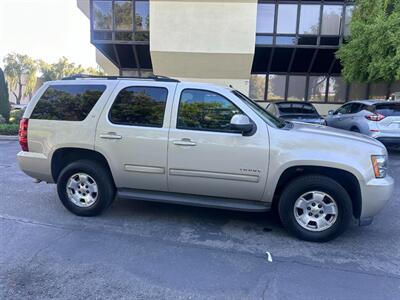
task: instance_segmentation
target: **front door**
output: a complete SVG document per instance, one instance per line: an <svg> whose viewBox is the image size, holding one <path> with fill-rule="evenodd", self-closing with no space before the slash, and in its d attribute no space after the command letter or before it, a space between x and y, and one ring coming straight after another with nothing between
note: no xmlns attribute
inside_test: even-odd
<svg viewBox="0 0 400 300"><path fill-rule="evenodd" d="M101 115L96 132L95 148L107 158L116 184L118 188L150 189L154 190L167 191L167 176L166 172L167 162L168 135L171 109L176 83L149 81L130 83L124 80L116 88Z"/></svg>
<svg viewBox="0 0 400 300"><path fill-rule="evenodd" d="M215 90L206 90L187 88L183 84L178 87L174 103L169 140L168 155L168 185L171 192L185 193L221 197L255 200L260 200L263 194L266 182L269 156L269 142L267 125L248 107L229 91L225 89ZM245 114L258 126L251 136L245 136L230 129L230 121L233 115L239 113Z"/></svg>

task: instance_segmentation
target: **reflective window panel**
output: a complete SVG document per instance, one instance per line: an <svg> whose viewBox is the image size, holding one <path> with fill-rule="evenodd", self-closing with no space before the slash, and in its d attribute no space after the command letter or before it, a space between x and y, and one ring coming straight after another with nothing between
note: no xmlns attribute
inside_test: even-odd
<svg viewBox="0 0 400 300"><path fill-rule="evenodd" d="M346 6L345 11L345 17L344 30L344 34L345 36L349 36L350 34L350 24L353 12L354 7L352 6Z"/></svg>
<svg viewBox="0 0 400 300"><path fill-rule="evenodd" d="M365 83L361 83L353 82L352 84L351 82L349 93L349 101L353 100L357 100L366 99L367 86Z"/></svg>
<svg viewBox="0 0 400 300"><path fill-rule="evenodd" d="M299 28L299 34L310 34L317 35L319 32L319 27L320 9L320 5L301 5L300 19Z"/></svg>
<svg viewBox="0 0 400 300"><path fill-rule="evenodd" d="M296 33L297 8L297 4L280 4L278 8L277 33L281 33L285 34Z"/></svg>
<svg viewBox="0 0 400 300"><path fill-rule="evenodd" d="M324 5L323 8L322 23L321 34L324 35L339 35L340 31L340 28L342 20L342 6L338 5Z"/></svg>
<svg viewBox="0 0 400 300"><path fill-rule="evenodd" d="M266 75L254 74L252 74L250 80L250 90L249 95L251 99L256 100L264 100L265 95Z"/></svg>
<svg viewBox="0 0 400 300"><path fill-rule="evenodd" d="M257 33L273 33L275 9L275 5L273 4L258 4L257 11Z"/></svg>
<svg viewBox="0 0 400 300"><path fill-rule="evenodd" d="M379 82L375 83L371 83L370 85L369 96L370 99L386 99L386 97L388 90L388 83L386 82Z"/></svg>
<svg viewBox="0 0 400 300"><path fill-rule="evenodd" d="M346 94L346 84L345 80L341 77L330 77L329 80L328 98L328 102L345 102Z"/></svg>
<svg viewBox="0 0 400 300"><path fill-rule="evenodd" d="M289 84L288 91L287 100L304 101L305 94L306 80L306 76L294 76L294 75L289 77Z"/></svg>
<svg viewBox="0 0 400 300"><path fill-rule="evenodd" d="M115 1L114 3L114 7L115 29L118 30L124 30L128 31L133 29L133 14L132 1Z"/></svg>
<svg viewBox="0 0 400 300"><path fill-rule="evenodd" d="M274 75L270 74L268 80L268 91L267 100L271 101L276 100L282 100L285 98L285 94L286 76L284 75Z"/></svg>
<svg viewBox="0 0 400 300"><path fill-rule="evenodd" d="M100 30L98 29L107 30L111 30L112 28L113 21L112 16L112 2L110 1L94 1L93 4L93 26L95 30Z"/></svg>
<svg viewBox="0 0 400 300"><path fill-rule="evenodd" d="M324 76L310 76L309 78L308 93L308 100L312 102L324 102L325 100L326 86L327 82L327 78Z"/></svg>
<svg viewBox="0 0 400 300"><path fill-rule="evenodd" d="M147 1L135 1L135 19L136 31L149 31L149 2Z"/></svg>

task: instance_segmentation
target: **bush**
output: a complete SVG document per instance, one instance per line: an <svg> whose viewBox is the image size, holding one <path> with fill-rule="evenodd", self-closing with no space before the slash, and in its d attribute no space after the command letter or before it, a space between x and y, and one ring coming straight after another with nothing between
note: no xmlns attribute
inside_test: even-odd
<svg viewBox="0 0 400 300"><path fill-rule="evenodd" d="M22 110L12 110L10 113L9 123L14 124L19 124L20 121L23 115L24 111Z"/></svg>
<svg viewBox="0 0 400 300"><path fill-rule="evenodd" d="M18 135L19 125L17 124L0 124L0 135Z"/></svg>

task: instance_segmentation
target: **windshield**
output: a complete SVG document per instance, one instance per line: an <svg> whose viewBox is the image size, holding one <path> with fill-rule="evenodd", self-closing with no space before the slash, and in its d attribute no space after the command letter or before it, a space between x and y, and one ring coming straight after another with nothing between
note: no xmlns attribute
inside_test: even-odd
<svg viewBox="0 0 400 300"><path fill-rule="evenodd" d="M257 103L244 95L240 92L236 90L232 90L232 93L236 96L242 100L256 113L266 122L270 124L271 123L277 127L279 128L283 128L287 123L287 122L276 117L267 111Z"/></svg>

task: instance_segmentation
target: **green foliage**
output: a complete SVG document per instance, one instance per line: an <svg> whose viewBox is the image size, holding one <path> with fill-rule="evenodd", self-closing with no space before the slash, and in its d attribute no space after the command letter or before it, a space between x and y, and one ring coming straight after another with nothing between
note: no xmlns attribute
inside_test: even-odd
<svg viewBox="0 0 400 300"><path fill-rule="evenodd" d="M103 75L105 73L101 70L90 67L85 70L81 65L77 65L68 61L67 57L62 57L55 63L51 64L47 63L42 60L39 61L39 67L42 74L41 78L45 81L59 80L65 77L78 74Z"/></svg>
<svg viewBox="0 0 400 300"><path fill-rule="evenodd" d="M356 0L356 4L350 25L351 32L351 36L347 44L340 48L337 53L337 57L341 60L343 67L342 73L347 81L353 81L370 82L383 80L384 81L394 81L400 79L400 0Z"/></svg>
<svg viewBox="0 0 400 300"><path fill-rule="evenodd" d="M14 95L16 99L17 104L20 104L22 97L30 94L34 89L36 85L37 79L36 72L37 74L37 65L35 61L27 55L20 54L14 53L10 53L6 55L3 61L5 65L4 72L10 88ZM14 90L18 90L17 94Z"/></svg>
<svg viewBox="0 0 400 300"><path fill-rule="evenodd" d="M10 114L10 107L9 98L8 85L5 79L4 73L2 69L0 67L0 115L4 118L6 122L8 122Z"/></svg>
<svg viewBox="0 0 400 300"><path fill-rule="evenodd" d="M24 111L22 110L12 110L10 113L9 123L12 124L19 124L20 121L23 115Z"/></svg>
<svg viewBox="0 0 400 300"><path fill-rule="evenodd" d="M0 124L0 135L18 135L19 125L20 124Z"/></svg>

